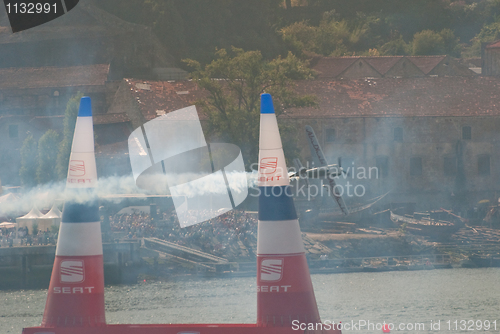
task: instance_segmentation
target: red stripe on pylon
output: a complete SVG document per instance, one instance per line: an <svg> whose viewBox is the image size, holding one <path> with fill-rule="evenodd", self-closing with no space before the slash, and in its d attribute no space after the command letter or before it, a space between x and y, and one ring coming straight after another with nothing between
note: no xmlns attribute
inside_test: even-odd
<svg viewBox="0 0 500 334"><path fill-rule="evenodd" d="M104 289L103 258L101 254L96 256L56 256L53 269L42 323L41 327L94 327L105 326Z"/></svg>
<svg viewBox="0 0 500 334"><path fill-rule="evenodd" d="M305 254L291 256L281 255L277 256L259 255L257 259L257 326L271 327L291 326L293 320L298 320L301 322L320 322L320 318L315 298Z"/></svg>

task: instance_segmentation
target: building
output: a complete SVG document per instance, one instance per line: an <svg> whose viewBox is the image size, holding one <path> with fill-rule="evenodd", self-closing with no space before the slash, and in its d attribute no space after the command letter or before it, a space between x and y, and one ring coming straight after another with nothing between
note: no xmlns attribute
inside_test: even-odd
<svg viewBox="0 0 500 334"><path fill-rule="evenodd" d="M109 64L100 65L90 65L66 67L20 68L8 68L0 69L0 177L6 185L19 185L20 149L26 137L31 133L37 141L48 129L53 129L61 133L63 128L64 113L68 102L71 97L80 92L92 97L95 114L104 114L108 108L107 95L112 95L116 88L116 84L108 80L109 72Z"/></svg>
<svg viewBox="0 0 500 334"><path fill-rule="evenodd" d="M389 200L393 202L417 203L417 209L452 207L460 196L466 196L471 206L481 199L491 199L500 193L500 94L500 78L475 76L471 77L441 77L387 78L348 80L334 80L326 79L296 82L296 90L303 94L315 94L319 100L319 108L291 108L280 116L280 121L296 124L302 162L312 161L304 129L304 125L312 125L330 163L336 163L340 156L344 168L354 168L355 173L349 173L348 178L338 182L345 187L348 180L352 186L351 193L356 185L361 185L358 194L363 190L367 196L381 194L392 189ZM126 79L120 85L120 97L114 101L120 101L128 106L113 104L109 111L126 110L128 123L134 128L158 115L190 105L206 96L192 81L159 82Z"/></svg>
<svg viewBox="0 0 500 334"><path fill-rule="evenodd" d="M477 74L452 57L442 55L440 56L394 56L372 57L316 57L311 60L311 66L318 74L318 79L341 79L380 78L402 78L444 76L473 76Z"/></svg>
<svg viewBox="0 0 500 334"><path fill-rule="evenodd" d="M55 20L27 30L13 34L10 29L6 12L0 19L0 68L14 68L27 67L34 68L51 66L66 67L97 64L110 64L110 79L119 80L125 77L141 77L156 78L158 74L173 66L173 60L166 49L154 35L149 27L131 23L122 20L100 9L90 0L80 0L79 4L69 12Z"/></svg>
<svg viewBox="0 0 500 334"><path fill-rule="evenodd" d="M302 129L307 124L314 128L330 163L336 163L338 157L342 157L343 167L366 168L377 167L378 177L361 175L359 180L352 180L352 184L361 184L373 195L392 190L390 197L393 202L413 202L419 204L421 209L437 208L441 206L451 207L458 196L467 196L471 204L483 199L494 199L500 189L500 171L498 167L500 160L500 96L498 92L500 80L492 77L426 77L420 78L392 79L388 78L338 81L320 80L297 83L297 91L304 93L315 93L319 98L319 108L300 108L288 110L283 117L294 121ZM307 157L310 153L303 141L302 156Z"/></svg>
<svg viewBox="0 0 500 334"><path fill-rule="evenodd" d="M481 199L497 197L500 189L499 148L500 111L499 78L492 76L479 76L466 66L447 56L412 57L398 56L394 57L317 57L310 64L319 73L316 80L295 82L298 93L317 95L320 108L291 108L280 116L280 121L293 123L297 128L301 157L304 164L311 159L303 127L308 124L314 128L330 163L335 163L340 156L344 168L356 168L350 179L340 179L339 184L362 185L367 195L377 195L391 189L391 202L416 202L424 209L454 205L456 198L465 196L471 205ZM28 131L38 138L48 129L61 130L64 110L68 99L79 91L93 98L97 161L99 175L130 174L127 140L132 131L146 122L164 114L193 104L207 96L193 81L179 80L185 73L174 69L167 51L157 40L148 28L122 21L98 9L89 1L82 0L77 7L59 19L36 28L13 34L7 29L0 27L0 177L5 185L19 185L19 150ZM493 43L484 49L483 74L495 75L495 62L486 57L495 57L499 45ZM358 177L358 167L365 168L366 174ZM6 17L0 18L0 26L5 26ZM377 174L368 174L371 167Z"/></svg>
<svg viewBox="0 0 500 334"><path fill-rule="evenodd" d="M11 31L6 13L0 14L0 177L6 185L19 185L20 148L29 131L37 141L49 128L61 132L66 104L78 91L92 98L99 144L109 148L118 141L123 141L127 137L109 136L108 127L113 126L116 131L129 131L120 117L118 123L116 115L106 116L123 76L153 78L176 79L185 77L185 72L172 66L173 60L167 50L147 27L126 22L96 7L91 0L81 0L74 9L57 19L37 27L13 34Z"/></svg>
<svg viewBox="0 0 500 334"><path fill-rule="evenodd" d="M500 75L500 39L491 43L483 43L481 49L481 66L483 75L492 76L496 76Z"/></svg>

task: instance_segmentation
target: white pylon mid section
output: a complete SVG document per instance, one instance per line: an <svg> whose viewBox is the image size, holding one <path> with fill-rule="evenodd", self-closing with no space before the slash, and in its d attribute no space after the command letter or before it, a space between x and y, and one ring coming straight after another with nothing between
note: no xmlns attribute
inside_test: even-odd
<svg viewBox="0 0 500 334"><path fill-rule="evenodd" d="M271 95L267 94L261 94L261 103L260 136L259 145L259 165L258 184L260 193L259 200L258 240L257 253L257 326L268 327L289 327L300 324L321 322L318 310L308 267L300 229L292 197L283 149Z"/></svg>
<svg viewBox="0 0 500 334"><path fill-rule="evenodd" d="M96 186L97 182L91 102L90 97L83 97L81 101L74 134L67 178L66 191L71 199L65 203L60 226L55 259L42 323L42 327L93 327L105 325L103 260L100 220L97 201L92 193Z"/></svg>

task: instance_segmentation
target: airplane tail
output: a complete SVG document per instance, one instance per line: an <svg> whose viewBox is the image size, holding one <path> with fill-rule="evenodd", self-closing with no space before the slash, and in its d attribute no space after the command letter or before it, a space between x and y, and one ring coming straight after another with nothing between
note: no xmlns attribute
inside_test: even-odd
<svg viewBox="0 0 500 334"><path fill-rule="evenodd" d="M41 327L96 327L105 326L103 259L100 220L97 201L88 202L69 200L64 205L57 244L56 253L45 309ZM72 194L72 198L85 197L91 197L97 182L91 102L90 97L83 97L81 101L74 134L67 178L66 191Z"/></svg>
<svg viewBox="0 0 500 334"><path fill-rule="evenodd" d="M318 140L311 126L307 125L305 128L307 137L313 160L317 168L323 168L328 169L328 163L323 152ZM345 215L349 215L349 211L338 189L334 179L329 173L325 173L328 175L326 185L329 189L331 195L337 203L341 210ZM339 166L336 167L340 169L340 158L339 161Z"/></svg>

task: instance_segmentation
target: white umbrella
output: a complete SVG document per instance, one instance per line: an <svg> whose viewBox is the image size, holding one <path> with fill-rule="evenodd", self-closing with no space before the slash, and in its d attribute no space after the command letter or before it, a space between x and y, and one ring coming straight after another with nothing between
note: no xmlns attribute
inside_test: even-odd
<svg viewBox="0 0 500 334"><path fill-rule="evenodd" d="M17 224L8 222L3 222L1 223L0 224L0 228L7 228L7 229L11 228L15 228Z"/></svg>

